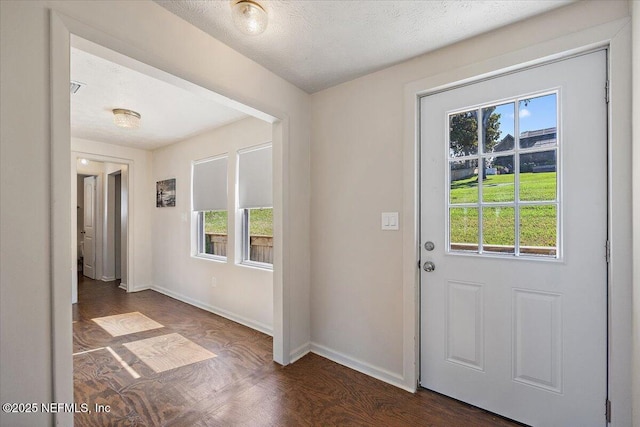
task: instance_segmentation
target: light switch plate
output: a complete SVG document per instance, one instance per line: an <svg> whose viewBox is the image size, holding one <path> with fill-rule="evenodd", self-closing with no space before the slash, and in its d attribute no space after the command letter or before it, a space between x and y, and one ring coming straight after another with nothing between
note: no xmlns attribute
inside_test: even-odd
<svg viewBox="0 0 640 427"><path fill-rule="evenodd" d="M381 230L399 230L399 219L398 212L383 212L381 216Z"/></svg>

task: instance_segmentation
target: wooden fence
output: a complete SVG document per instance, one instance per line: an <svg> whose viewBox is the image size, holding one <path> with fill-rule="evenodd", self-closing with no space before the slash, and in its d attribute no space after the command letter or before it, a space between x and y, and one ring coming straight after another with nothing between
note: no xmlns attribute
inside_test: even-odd
<svg viewBox="0 0 640 427"><path fill-rule="evenodd" d="M255 235L250 237L250 254L249 259L252 261L273 264L273 237L269 236L259 236ZM225 234L206 233L205 245L206 253L222 256L227 256L227 244L228 236Z"/></svg>
<svg viewBox="0 0 640 427"><path fill-rule="evenodd" d="M205 233L205 253L222 256L227 256L227 234L219 234Z"/></svg>
<svg viewBox="0 0 640 427"><path fill-rule="evenodd" d="M267 236L250 236L250 260L253 261L266 263L273 264L273 237Z"/></svg>

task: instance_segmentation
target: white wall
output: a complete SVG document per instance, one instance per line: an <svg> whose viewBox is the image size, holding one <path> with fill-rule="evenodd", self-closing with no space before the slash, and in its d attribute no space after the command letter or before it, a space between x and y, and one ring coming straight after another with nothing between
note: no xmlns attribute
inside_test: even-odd
<svg viewBox="0 0 640 427"><path fill-rule="evenodd" d="M47 66L48 14L41 6L37 8L0 1L0 124L0 295L0 402L47 402L51 400L52 381L51 338L50 258L49 187L48 114L49 75ZM47 414L36 414L20 418L0 413L0 424L22 426L49 425L51 417ZM31 82L26 93L16 83L26 78Z"/></svg>
<svg viewBox="0 0 640 427"><path fill-rule="evenodd" d="M123 277L127 277L129 290L136 291L150 288L153 283L152 268L152 236L150 219L155 201L155 190L151 183L152 161L152 155L149 151L76 138L71 138L71 147L74 157L87 157L100 161L104 161L102 174L103 190L98 208L104 213L107 195L106 187L108 174L117 170L128 169L117 161L126 160L131 161L130 170L122 176L124 180L128 174L130 182L129 189L131 195L129 207L131 213L130 224L132 241L131 246L135 261L135 265L127 265L127 272L123 271ZM112 253L109 247L105 248L106 240L99 251L101 257L105 253ZM108 271L104 274L101 270L101 278L106 275L113 276L113 272ZM111 263L112 259L107 259L107 264ZM83 173L81 168L78 173Z"/></svg>
<svg viewBox="0 0 640 427"><path fill-rule="evenodd" d="M160 149L153 151L153 182L171 178L176 178L176 208L154 208L152 219L153 248L152 252L154 289L262 331L271 335L273 324L273 271L237 265L234 259L236 236L236 218L234 214L235 198L236 154L238 149L271 141L272 133L272 124L253 118L248 118ZM195 219L191 212L191 166L193 161L215 156L228 153L228 202L229 210L227 262L215 261L191 256L192 248L192 231ZM213 277L217 283L212 286Z"/></svg>
<svg viewBox="0 0 640 427"><path fill-rule="evenodd" d="M80 250L79 247L82 241L83 241L82 237L81 232L84 228L84 176L76 175L77 184L76 188L77 194L76 207L77 217L77 225L76 229L77 235L77 243L78 251Z"/></svg>
<svg viewBox="0 0 640 427"><path fill-rule="evenodd" d="M116 279L120 279L122 277L121 273L123 254L121 249L122 243L122 230L123 216L122 201L123 197L122 190L122 172L124 172L126 177L126 171L121 171L121 173L114 175L114 235L114 275ZM128 219L125 215L124 220L125 228L128 221ZM129 202L125 199L125 205Z"/></svg>
<svg viewBox="0 0 640 427"><path fill-rule="evenodd" d="M626 21L616 21L629 16L628 2L594 2L579 3L459 43L312 95L311 208L312 291L311 300L312 350L408 389L415 387L415 354L411 354L417 338L406 331L416 331L416 307L411 305L417 294L415 285L416 245L413 229L403 235L403 230L413 227L414 212L403 211L406 206L415 206L411 189L414 164L415 129L405 123L414 123L415 95L413 91L413 103L405 101L406 86L416 81L431 78L443 85L567 50L597 42L601 43L624 26ZM617 315L628 318L630 311L624 298L630 296L629 275L630 256L628 252L615 254L624 266L616 272L615 293ZM615 379L618 425L627 425L630 418L629 379ZM625 171L630 172L628 128L624 127L625 113L616 112L616 116L623 119L622 126L615 125L614 145L622 148L617 154ZM626 228L627 236L616 236L621 248L630 246L628 200L620 202L621 194L616 193L614 203L625 210L618 212L615 234ZM399 211L401 220L399 232L380 231L380 214L384 211ZM616 337L615 366L625 366L623 373L629 375L630 351ZM624 79L613 82L617 90L628 92L628 70L623 70ZM616 95L616 108L628 108L619 91ZM628 55L628 48L616 46L612 55ZM403 275L410 276L409 286L403 286ZM408 151L403 134L410 141ZM581 31L595 35L587 38Z"/></svg>

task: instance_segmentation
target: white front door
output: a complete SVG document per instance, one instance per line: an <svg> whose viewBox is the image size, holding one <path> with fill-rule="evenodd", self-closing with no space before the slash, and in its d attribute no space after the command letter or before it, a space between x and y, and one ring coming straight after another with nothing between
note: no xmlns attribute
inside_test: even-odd
<svg viewBox="0 0 640 427"><path fill-rule="evenodd" d="M606 51L598 51L427 96L421 99L421 259L424 267L421 271L421 386L516 420L534 426L604 426L607 365L606 347L607 319L607 208Z"/></svg>
<svg viewBox="0 0 640 427"><path fill-rule="evenodd" d="M95 231L96 187L96 176L84 177L84 210L83 249L84 253L83 258L83 275L95 280L95 253L96 249L95 236Z"/></svg>

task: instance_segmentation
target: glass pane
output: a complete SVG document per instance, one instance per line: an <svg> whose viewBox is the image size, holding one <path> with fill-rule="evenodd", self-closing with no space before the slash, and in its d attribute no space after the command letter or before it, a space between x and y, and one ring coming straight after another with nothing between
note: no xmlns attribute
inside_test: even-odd
<svg viewBox="0 0 640 427"><path fill-rule="evenodd" d="M249 209L250 221L250 236L273 236L273 208L263 208L261 209Z"/></svg>
<svg viewBox="0 0 640 427"><path fill-rule="evenodd" d="M515 209L511 207L485 207L483 210L483 252L508 253L515 253Z"/></svg>
<svg viewBox="0 0 640 427"><path fill-rule="evenodd" d="M514 146L514 117L515 103L511 103L488 107L482 109L483 131L483 147L484 153L498 152L503 151L513 150Z"/></svg>
<svg viewBox="0 0 640 427"><path fill-rule="evenodd" d="M213 255L226 256L227 248L227 211L205 211L204 213L204 253Z"/></svg>
<svg viewBox="0 0 640 427"><path fill-rule="evenodd" d="M477 252L478 248L478 208L450 208L450 249L454 251L472 251Z"/></svg>
<svg viewBox="0 0 640 427"><path fill-rule="evenodd" d="M542 205L540 206L528 206L520 208L520 253L534 255L556 256L557 252L557 209L555 205Z"/></svg>
<svg viewBox="0 0 640 427"><path fill-rule="evenodd" d="M557 98L556 94L550 94L544 96L526 99L519 101L519 119L520 141L520 148L537 148L549 146L555 146L557 143Z"/></svg>
<svg viewBox="0 0 640 427"><path fill-rule="evenodd" d="M263 208L261 209L249 209L249 260L264 263L273 264L273 208Z"/></svg>
<svg viewBox="0 0 640 427"><path fill-rule="evenodd" d="M477 154L478 150L478 125L477 110L474 110L461 113L449 115L449 131L450 157L456 157Z"/></svg>
<svg viewBox="0 0 640 427"><path fill-rule="evenodd" d="M483 185L483 202L514 202L515 194L514 188L515 176L513 172L514 156L502 156L483 158L483 166L484 174Z"/></svg>
<svg viewBox="0 0 640 427"><path fill-rule="evenodd" d="M450 204L469 203L478 203L478 160L477 160L457 161L450 162Z"/></svg>
<svg viewBox="0 0 640 427"><path fill-rule="evenodd" d="M556 191L557 185L556 166L557 162L555 150L539 152L520 155L520 180L519 197L521 201L552 201L556 200Z"/></svg>

